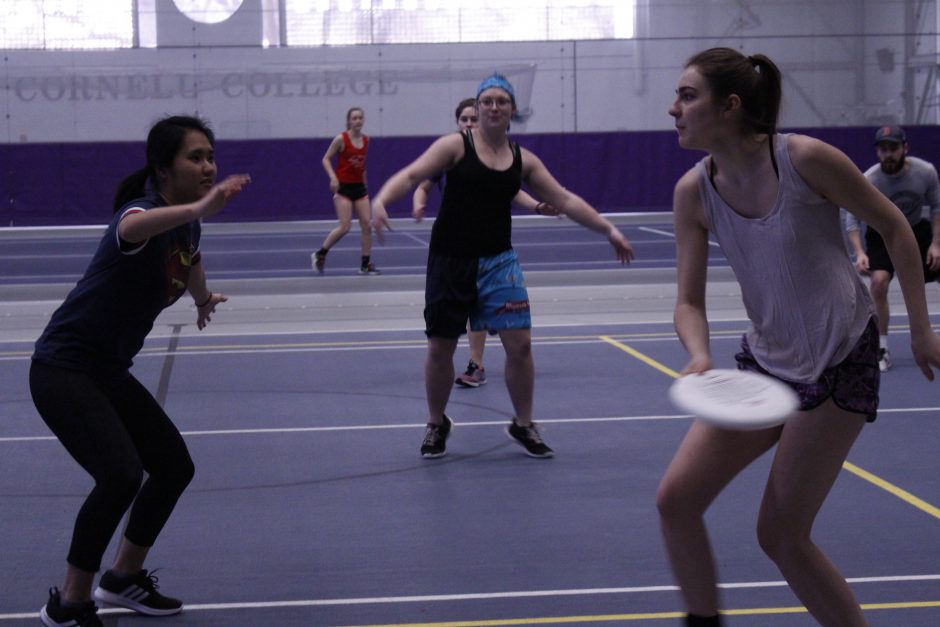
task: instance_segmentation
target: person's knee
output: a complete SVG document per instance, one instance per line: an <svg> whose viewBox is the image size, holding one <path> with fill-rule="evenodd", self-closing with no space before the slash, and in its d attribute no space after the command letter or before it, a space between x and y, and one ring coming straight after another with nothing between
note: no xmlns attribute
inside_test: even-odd
<svg viewBox="0 0 940 627"><path fill-rule="evenodd" d="M176 484L181 492L190 484L195 474L195 467L191 457L187 453L185 458L178 460L175 466L173 475L175 479L174 483Z"/></svg>
<svg viewBox="0 0 940 627"><path fill-rule="evenodd" d="M656 497L656 505L660 518L666 520L702 516L705 509L695 506L695 501L689 497L679 482L668 477L663 479L658 487Z"/></svg>
<svg viewBox="0 0 940 627"><path fill-rule="evenodd" d="M532 351L531 335L527 334L505 332L500 335L506 352L509 359L527 359L531 357Z"/></svg>
<svg viewBox="0 0 940 627"><path fill-rule="evenodd" d="M873 299L878 300L884 300L887 298L891 277L887 273L879 272L872 275L870 286L870 291Z"/></svg>
<svg viewBox="0 0 940 627"><path fill-rule="evenodd" d="M457 339L452 340L444 338L435 337L430 340L428 344L428 348L427 357L429 361L436 363L451 361L456 351Z"/></svg>
<svg viewBox="0 0 940 627"><path fill-rule="evenodd" d="M803 531L801 527L793 521L789 520L785 516L773 514L766 514L762 512L758 518L757 531L757 537L759 545L766 555L775 562L779 562L788 556L800 551L809 541L809 533Z"/></svg>
<svg viewBox="0 0 940 627"><path fill-rule="evenodd" d="M104 472L95 477L96 481L96 490L100 493L106 495L109 500L122 503L125 507L130 505L136 496L143 481L144 471L142 466L139 462L125 461L127 462L112 465Z"/></svg>
<svg viewBox="0 0 940 627"><path fill-rule="evenodd" d="M182 493L192 480L195 473L195 467L191 457L187 450L183 449L166 464L151 474L165 485L171 486L177 492Z"/></svg>

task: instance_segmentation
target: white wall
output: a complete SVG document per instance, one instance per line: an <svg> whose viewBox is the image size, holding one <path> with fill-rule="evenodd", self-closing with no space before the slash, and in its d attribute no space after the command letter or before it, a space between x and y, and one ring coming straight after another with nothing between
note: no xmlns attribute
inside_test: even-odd
<svg viewBox="0 0 940 627"><path fill-rule="evenodd" d="M193 44L180 46L180 29L174 29L174 47L92 52L4 50L0 64L0 113L0 143L140 140L153 120L166 113L196 112L209 118L222 138L329 137L343 128L346 108L357 104L366 110L366 133L378 136L436 135L452 129L455 102L473 93L480 78L496 69L506 73L517 87L519 104L534 113L527 123L515 125L514 132L541 133L668 129L672 124L666 113L682 63L694 52L715 45L733 46L747 53L765 52L780 65L785 74L783 126L844 126L896 121L909 124L937 122L937 103L930 69L936 62L937 3L910 0L647 0L638 10L638 39L629 41L595 41L489 44L274 48L244 46L245 31L261 32L251 13L217 26L193 25L184 38ZM228 36L233 45L220 45Z"/></svg>

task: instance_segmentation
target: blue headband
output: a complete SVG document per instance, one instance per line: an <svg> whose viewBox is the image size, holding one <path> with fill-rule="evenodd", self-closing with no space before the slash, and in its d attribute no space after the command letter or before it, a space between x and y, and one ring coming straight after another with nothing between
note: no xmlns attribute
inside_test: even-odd
<svg viewBox="0 0 940 627"><path fill-rule="evenodd" d="M498 73L495 73L484 79L480 84L477 90L477 98L479 99L480 94L487 89L492 88L498 88L507 92L514 103L515 103L515 99L514 90L512 86L504 76Z"/></svg>

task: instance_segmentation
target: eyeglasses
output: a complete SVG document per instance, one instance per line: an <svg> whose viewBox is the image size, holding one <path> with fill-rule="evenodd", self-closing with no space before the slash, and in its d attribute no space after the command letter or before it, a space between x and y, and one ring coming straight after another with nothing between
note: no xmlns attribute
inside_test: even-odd
<svg viewBox="0 0 940 627"><path fill-rule="evenodd" d="M502 108L510 106L512 104L512 100L508 98L485 98L478 101L481 106L487 108L499 107Z"/></svg>

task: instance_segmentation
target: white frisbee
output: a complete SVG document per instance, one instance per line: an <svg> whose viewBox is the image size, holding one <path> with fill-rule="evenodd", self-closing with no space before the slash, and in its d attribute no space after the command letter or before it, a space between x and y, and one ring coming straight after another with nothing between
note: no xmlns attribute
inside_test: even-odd
<svg viewBox="0 0 940 627"><path fill-rule="evenodd" d="M722 428L737 430L755 430L773 427L784 423L799 407L798 395L788 386L776 379L753 372L733 369L713 369L702 373L683 376L673 383L669 391L670 400L680 409Z"/></svg>

